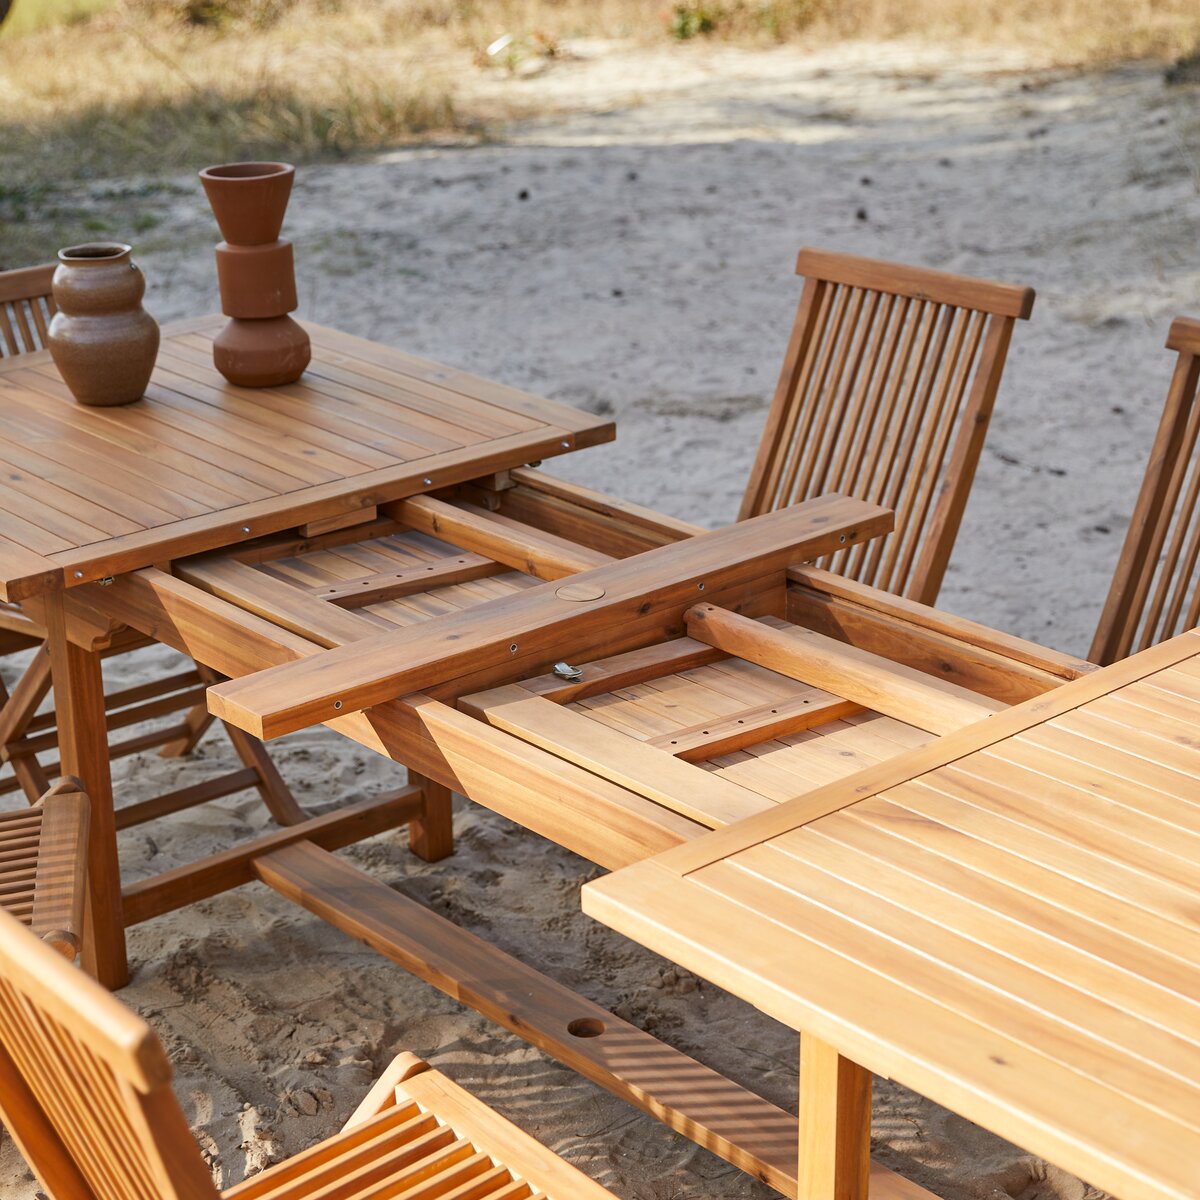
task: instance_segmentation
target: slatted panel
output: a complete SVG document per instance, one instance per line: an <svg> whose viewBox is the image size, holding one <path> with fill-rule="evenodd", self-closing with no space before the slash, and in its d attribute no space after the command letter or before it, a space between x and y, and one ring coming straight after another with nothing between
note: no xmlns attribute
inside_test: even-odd
<svg viewBox="0 0 1200 1200"><path fill-rule="evenodd" d="M417 532L406 532L277 559L259 565L260 572L319 597L330 588L345 582L378 574L397 573L413 567L453 562L463 556L459 547ZM444 613L468 608L537 584L537 580L516 571L505 571L489 577L423 591L354 608L354 614L376 622L382 628L405 627Z"/></svg>
<svg viewBox="0 0 1200 1200"><path fill-rule="evenodd" d="M1200 405L1196 404L1200 378L1200 362L1192 342L1200 342L1200 323L1181 319L1174 324L1167 345L1180 351L1157 436L1091 653L1093 660L1107 664L1200 624Z"/></svg>
<svg viewBox="0 0 1200 1200"><path fill-rule="evenodd" d="M896 511L896 531L884 538L828 556L818 564L861 581L928 603L936 597L974 474L1004 360L1014 314L986 306L992 285L979 285L980 307L971 307L971 281L921 271L921 287L891 285L893 270L888 264L803 252L798 269L808 277L788 355L741 512L743 520L832 490L886 505ZM839 280L835 269L848 262L856 267ZM835 272L819 273L831 263Z"/></svg>
<svg viewBox="0 0 1200 1200"><path fill-rule="evenodd" d="M0 906L27 926L31 924L39 847L42 823L41 809L26 809L0 814Z"/></svg>
<svg viewBox="0 0 1200 1200"><path fill-rule="evenodd" d="M639 912L670 934L645 941L798 1028L812 1030L873 1070L887 1074L1101 1187L1133 1200L1193 1198L1200 1142L1200 741L1195 737L1200 661L1181 653L1178 662L1044 716L1009 735L912 766L905 777L859 799L847 788L844 804L761 839L747 836L681 878L664 865L631 868L597 887L605 903L590 910L629 934L646 929Z"/></svg>
<svg viewBox="0 0 1200 1200"><path fill-rule="evenodd" d="M226 1192L227 1200L300 1200L304 1197L351 1194L349 1181L354 1181L353 1195L398 1199L419 1195L424 1200L452 1197L456 1200L524 1200L542 1195L431 1112L411 1100L393 1106L348 1133L306 1151Z"/></svg>
<svg viewBox="0 0 1200 1200"><path fill-rule="evenodd" d="M53 264L0 273L0 359L41 350L45 347L48 325L56 309L51 291L51 279L55 268Z"/></svg>

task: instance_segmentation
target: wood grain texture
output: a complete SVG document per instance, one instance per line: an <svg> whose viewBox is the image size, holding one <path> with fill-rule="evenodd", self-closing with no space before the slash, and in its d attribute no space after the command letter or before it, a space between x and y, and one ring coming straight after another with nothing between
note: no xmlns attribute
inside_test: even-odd
<svg viewBox="0 0 1200 1200"><path fill-rule="evenodd" d="M53 587L71 586L185 554L232 544L297 525L328 530L385 502L611 439L613 425L538 398L330 330L312 327L313 365L298 384L251 393L224 382L211 363L211 340L221 321L211 318L169 327L147 398L117 410L86 409L74 403L44 351L0 358L0 440L20 465L28 452L38 465L0 485L0 595L16 600ZM89 487L70 483L66 471L79 471Z"/></svg>
<svg viewBox="0 0 1200 1200"><path fill-rule="evenodd" d="M826 790L822 805L791 805L584 887L585 910L834 1048L838 1054L915 1089L1103 1189L1133 1200L1181 1200L1194 1195L1194 1156L1200 1152L1200 926L1197 916L1200 828L1194 796L1200 753L1194 734L1194 704L1200 697L1200 635L1193 631Z"/></svg>
<svg viewBox="0 0 1200 1200"><path fill-rule="evenodd" d="M645 626L648 640L675 621L699 591L731 590L829 545L847 544L887 530L891 519L886 510L833 495L681 543L664 547L581 574L574 582L597 586L604 594L593 602L581 604L560 598L553 583L415 628L331 651L318 659L211 689L210 710L256 736L272 737L419 690L491 664L539 662L550 647L579 648L603 645L610 629L619 628L624 635Z"/></svg>

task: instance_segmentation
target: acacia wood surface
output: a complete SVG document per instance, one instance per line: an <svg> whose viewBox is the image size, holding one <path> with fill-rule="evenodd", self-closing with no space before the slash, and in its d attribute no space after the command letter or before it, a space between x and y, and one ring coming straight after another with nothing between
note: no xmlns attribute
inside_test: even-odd
<svg viewBox="0 0 1200 1200"><path fill-rule="evenodd" d="M211 365L211 342L221 319L201 318L167 327L148 395L134 404L114 409L85 408L74 402L45 351L0 360L0 439L14 468L0 487L0 593L9 600L102 577L301 524L324 530L384 502L610 439L612 424L524 393L332 330L310 325L314 360L300 381L280 388L247 390L228 384Z"/></svg>
<svg viewBox="0 0 1200 1200"><path fill-rule="evenodd" d="M1190 632L857 776L584 887L584 908L594 916L826 1043L866 1069L893 1078L1126 1200L1183 1200L1194 1197L1200 1138L1200 827L1194 798L1200 751L1192 734L1200 687L1200 634Z"/></svg>

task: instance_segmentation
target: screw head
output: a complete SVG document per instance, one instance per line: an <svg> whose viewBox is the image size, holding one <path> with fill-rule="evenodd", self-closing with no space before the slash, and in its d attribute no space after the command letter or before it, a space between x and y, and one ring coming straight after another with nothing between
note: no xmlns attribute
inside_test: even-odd
<svg viewBox="0 0 1200 1200"><path fill-rule="evenodd" d="M83 578L83 572L80 570L76 570L74 573L74 578L79 579Z"/></svg>
<svg viewBox="0 0 1200 1200"><path fill-rule="evenodd" d="M241 532L248 535L251 531L249 525L245 525L241 527Z"/></svg>
<svg viewBox="0 0 1200 1200"><path fill-rule="evenodd" d="M560 444L564 450L568 450L571 448L571 444L569 440L563 440Z"/></svg>
<svg viewBox="0 0 1200 1200"><path fill-rule="evenodd" d="M431 477L424 477L422 480L423 485L427 486L431 486L433 481Z"/></svg>

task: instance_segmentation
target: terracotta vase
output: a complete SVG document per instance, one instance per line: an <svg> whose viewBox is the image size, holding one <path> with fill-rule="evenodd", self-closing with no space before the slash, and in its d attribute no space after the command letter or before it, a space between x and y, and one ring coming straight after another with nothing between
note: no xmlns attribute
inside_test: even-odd
<svg viewBox="0 0 1200 1200"><path fill-rule="evenodd" d="M231 382L244 387L268 387L293 382L302 374L312 357L308 334L289 315L297 306L292 243L279 237L294 178L294 166L282 163L239 163L205 168L199 174L224 240L215 249L223 313L232 319L214 338L214 365Z"/></svg>
<svg viewBox="0 0 1200 1200"><path fill-rule="evenodd" d="M47 346L63 379L79 404L110 407L140 400L149 382L159 346L160 332L156 321L141 307L146 285L143 274L131 258L131 246L118 243L97 243L69 247L59 251L59 263L51 280L56 311L47 331Z"/></svg>

